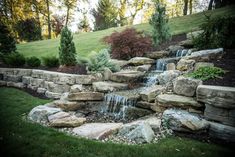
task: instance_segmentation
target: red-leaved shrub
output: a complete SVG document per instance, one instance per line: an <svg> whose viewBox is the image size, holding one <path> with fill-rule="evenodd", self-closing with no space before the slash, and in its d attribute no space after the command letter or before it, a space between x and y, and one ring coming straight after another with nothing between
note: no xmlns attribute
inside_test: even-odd
<svg viewBox="0 0 235 157"><path fill-rule="evenodd" d="M138 56L139 57L143 56L146 52L151 50L152 48L152 41L150 37L146 35L143 34L143 32L139 32L137 31L133 28L128 28L121 32L115 32L110 35L103 38L104 42L110 44L111 48L111 53L112 58L118 59L122 59L127 60L134 57Z"/></svg>

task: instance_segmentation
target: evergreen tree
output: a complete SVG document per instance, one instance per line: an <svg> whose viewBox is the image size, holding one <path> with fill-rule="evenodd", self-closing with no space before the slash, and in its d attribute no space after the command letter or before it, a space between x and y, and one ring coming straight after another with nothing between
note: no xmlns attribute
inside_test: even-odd
<svg viewBox="0 0 235 157"><path fill-rule="evenodd" d="M75 65L76 63L76 51L75 46L73 41L73 37L71 32L67 27L66 25L62 30L61 35L59 51L59 56L60 64L63 65L69 66L70 65Z"/></svg>
<svg viewBox="0 0 235 157"><path fill-rule="evenodd" d="M169 39L171 35L170 34L168 23L168 17L166 15L166 10L164 5L160 4L159 0L157 0L153 3L155 3L155 14L154 12L149 22L152 26L153 28L152 32L152 36L153 42L155 47L159 45L160 43L165 41Z"/></svg>
<svg viewBox="0 0 235 157"><path fill-rule="evenodd" d="M0 53L7 54L13 52L17 51L16 50L16 46L15 43L16 43L13 37L8 29L5 25L0 22Z"/></svg>
<svg viewBox="0 0 235 157"><path fill-rule="evenodd" d="M118 12L117 7L113 4L112 0L99 0L97 8L97 10L93 10L93 13L92 13L95 18L95 30L100 30L112 27L116 27L117 25L117 18Z"/></svg>

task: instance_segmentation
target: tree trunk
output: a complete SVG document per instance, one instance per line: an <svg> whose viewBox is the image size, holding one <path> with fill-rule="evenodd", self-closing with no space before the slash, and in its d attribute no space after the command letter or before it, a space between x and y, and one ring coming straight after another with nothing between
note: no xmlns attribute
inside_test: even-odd
<svg viewBox="0 0 235 157"><path fill-rule="evenodd" d="M210 0L208 7L208 10L212 10L212 7L214 0Z"/></svg>
<svg viewBox="0 0 235 157"><path fill-rule="evenodd" d="M192 3L194 3L192 1L194 0L189 0L189 6L190 16L192 13L193 8L191 7L193 7Z"/></svg>
<svg viewBox="0 0 235 157"><path fill-rule="evenodd" d="M66 21L65 26L67 26L69 18L69 12L70 8L69 7L67 8Z"/></svg>
<svg viewBox="0 0 235 157"><path fill-rule="evenodd" d="M48 39L51 39L51 28L50 15L49 1L50 0L46 0L47 10L47 16L48 30Z"/></svg>
<svg viewBox="0 0 235 157"><path fill-rule="evenodd" d="M187 15L188 7L188 0L184 0L184 4L183 15Z"/></svg>

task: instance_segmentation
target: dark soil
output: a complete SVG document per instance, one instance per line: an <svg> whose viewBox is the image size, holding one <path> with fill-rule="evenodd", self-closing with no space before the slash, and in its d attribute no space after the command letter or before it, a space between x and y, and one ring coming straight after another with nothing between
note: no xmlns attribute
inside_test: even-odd
<svg viewBox="0 0 235 157"><path fill-rule="evenodd" d="M166 50L165 49L172 45L177 45L178 43L187 39L186 36L186 34L178 34L180 35L176 35L172 36L171 40L164 42L161 44L156 48L155 47L154 51Z"/></svg>
<svg viewBox="0 0 235 157"><path fill-rule="evenodd" d="M225 55L221 58L223 59L218 60L214 60L213 59L212 64L213 62L216 67L219 67L226 71L227 71L225 75L220 79L221 78L211 79L203 82L203 84L208 85L226 86L235 87L235 49L228 49L226 50L225 51Z"/></svg>
<svg viewBox="0 0 235 157"><path fill-rule="evenodd" d="M64 73L73 74L87 74L86 66L84 65L67 66L59 67L53 67L51 68L43 66L37 67L35 67L21 66L15 67L6 65L2 63L0 63L0 67L9 68L17 68L32 69L46 70L51 71Z"/></svg>

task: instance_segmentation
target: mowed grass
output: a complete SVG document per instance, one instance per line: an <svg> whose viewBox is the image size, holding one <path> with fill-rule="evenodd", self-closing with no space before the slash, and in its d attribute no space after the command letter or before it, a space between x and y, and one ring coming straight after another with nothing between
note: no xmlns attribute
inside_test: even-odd
<svg viewBox="0 0 235 157"><path fill-rule="evenodd" d="M0 90L0 139L0 144L1 156L20 157L67 157L71 156L78 157L171 157L175 156L182 157L209 157L230 156L234 152L224 145L224 147L212 144L209 144L189 139L176 137L170 137L162 140L156 144L148 144L140 146L132 146L109 143L103 143L86 139L73 137L57 131L51 128L47 128L40 125L31 123L25 120L25 117L33 107L49 102L51 100L44 100L37 98L17 89L1 87Z"/></svg>
<svg viewBox="0 0 235 157"><path fill-rule="evenodd" d="M235 15L235 7L233 6L229 6L231 7L227 7L210 11L206 11L205 13L201 13L190 15L179 17L171 18L169 21L170 26L171 34L178 34L190 32L199 29L199 26L204 22L206 18L205 18L204 14L208 15L212 15L212 17L214 17L224 15ZM101 41L103 37L109 35L113 32L116 31L120 31L124 29L129 26L124 26L126 27L122 27L112 28L100 31L86 33L76 34L74 36L74 40L77 52L79 56L84 57L89 57L92 51L97 51L103 48L108 47ZM56 39L46 40L45 40L26 43L19 44L18 43L17 48L19 52L24 54L26 57L33 56L41 57L44 56L58 56L59 38ZM150 25L146 23L147 24L142 24L132 26L138 30L142 30L150 34L151 30L151 29Z"/></svg>

